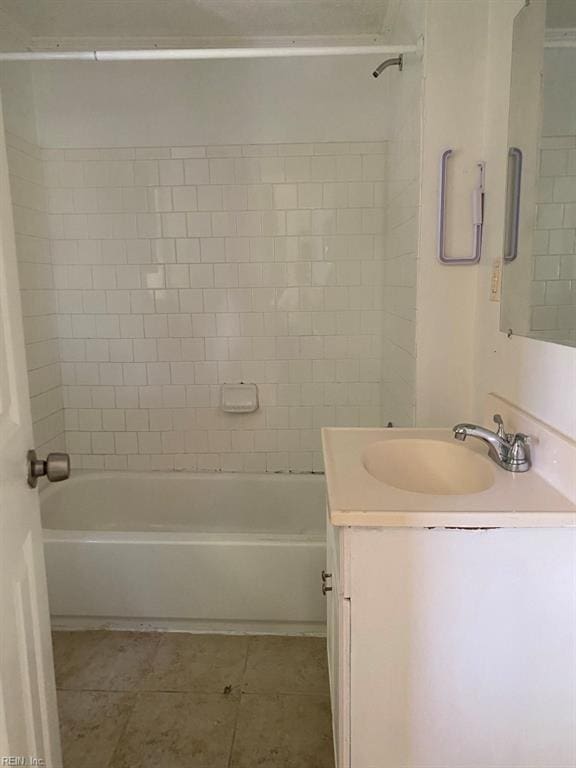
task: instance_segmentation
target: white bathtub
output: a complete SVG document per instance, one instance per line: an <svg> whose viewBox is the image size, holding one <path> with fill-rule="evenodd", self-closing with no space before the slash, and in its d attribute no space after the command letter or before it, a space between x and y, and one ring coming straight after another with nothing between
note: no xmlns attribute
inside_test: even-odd
<svg viewBox="0 0 576 768"><path fill-rule="evenodd" d="M324 483L323 476L165 473L82 472L62 484L50 486L40 493L51 613L55 627L95 627L237 632L324 633L325 606L321 591L321 571L325 564Z"/></svg>

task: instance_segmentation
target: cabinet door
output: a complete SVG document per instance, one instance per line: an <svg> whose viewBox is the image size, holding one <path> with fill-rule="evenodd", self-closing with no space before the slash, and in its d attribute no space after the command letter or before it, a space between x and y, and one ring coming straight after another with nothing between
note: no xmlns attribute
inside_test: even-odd
<svg viewBox="0 0 576 768"><path fill-rule="evenodd" d="M350 768L350 599L344 596L342 573L343 558L342 557L343 539L346 535L346 530L338 529L328 523L327 540L327 572L332 574L331 581L332 591L327 593L327 617L328 655L333 727L336 763L336 768Z"/></svg>

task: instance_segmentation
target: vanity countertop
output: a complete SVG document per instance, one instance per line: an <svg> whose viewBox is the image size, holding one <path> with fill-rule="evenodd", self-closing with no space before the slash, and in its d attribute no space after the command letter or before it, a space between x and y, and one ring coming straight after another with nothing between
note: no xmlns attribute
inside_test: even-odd
<svg viewBox="0 0 576 768"><path fill-rule="evenodd" d="M494 473L494 484L486 490L470 494L438 495L402 490L377 480L364 467L362 456L367 447L376 442L403 439L436 440L456 444L450 429L343 428L324 428L322 434L330 519L334 525L344 526L391 527L455 527L478 528L517 527L559 527L576 526L576 505L542 478L534 468L525 473L512 473L501 468L487 456L487 447L479 441L467 440L465 449L483 455Z"/></svg>

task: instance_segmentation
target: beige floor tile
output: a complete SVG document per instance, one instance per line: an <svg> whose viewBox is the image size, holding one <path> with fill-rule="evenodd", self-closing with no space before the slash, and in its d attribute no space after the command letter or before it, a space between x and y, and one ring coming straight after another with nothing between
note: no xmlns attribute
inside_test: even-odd
<svg viewBox="0 0 576 768"><path fill-rule="evenodd" d="M328 679L326 649L326 641L322 638L261 636L250 638L246 670L242 686L243 691L249 693L303 693L328 694Z"/></svg>
<svg viewBox="0 0 576 768"><path fill-rule="evenodd" d="M334 768L329 698L324 696L304 695L273 696L269 695L242 695L239 715L230 768Z"/></svg>
<svg viewBox="0 0 576 768"><path fill-rule="evenodd" d="M110 768L227 768L239 703L238 699L221 694L165 693L139 693L137 702L110 764Z"/></svg>
<svg viewBox="0 0 576 768"><path fill-rule="evenodd" d="M229 686L231 692L238 693L245 665L248 643L248 637L216 635L196 635L181 633L167 633L162 636L150 669L143 677L139 684L140 689L150 691L190 691L208 693L224 693Z"/></svg>
<svg viewBox="0 0 576 768"><path fill-rule="evenodd" d="M103 636L103 632L78 632L58 631L52 633L52 640L56 681L56 685L59 689L63 681L67 676L73 675L74 670L81 670L94 654L97 646Z"/></svg>
<svg viewBox="0 0 576 768"><path fill-rule="evenodd" d="M129 693L77 691L59 691L58 696L61 735L64 763L64 768L107 768L119 738L123 730L135 700L135 695Z"/></svg>
<svg viewBox="0 0 576 768"><path fill-rule="evenodd" d="M142 676L147 670L160 639L160 635L156 633L91 631L87 632L54 632L54 652L57 687L63 689L86 690L130 690L136 688Z"/></svg>

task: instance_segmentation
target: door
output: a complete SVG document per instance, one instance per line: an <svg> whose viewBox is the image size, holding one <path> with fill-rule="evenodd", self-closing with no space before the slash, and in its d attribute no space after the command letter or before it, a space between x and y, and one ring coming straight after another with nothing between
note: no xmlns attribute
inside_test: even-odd
<svg viewBox="0 0 576 768"><path fill-rule="evenodd" d="M3 121L0 104L0 765L35 765L59 768L61 762L46 583L42 544L38 493L27 485L27 453L33 443L13 222Z"/></svg>

